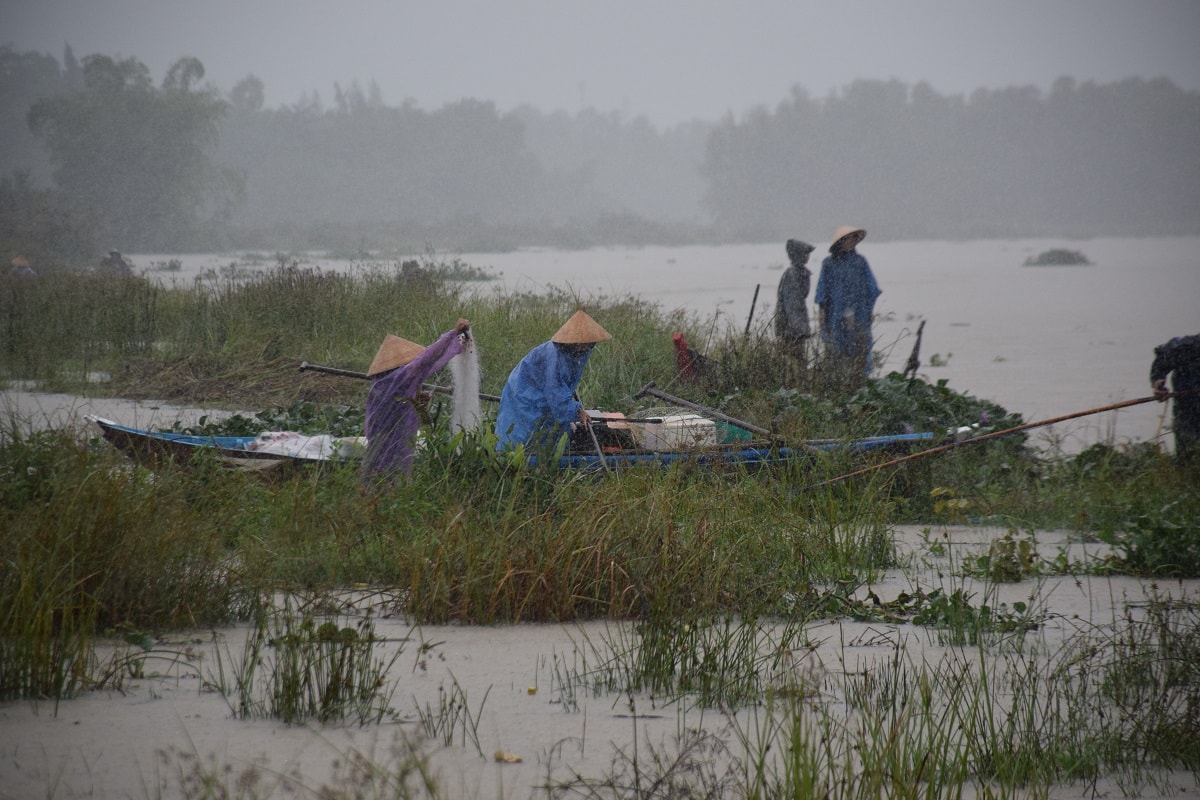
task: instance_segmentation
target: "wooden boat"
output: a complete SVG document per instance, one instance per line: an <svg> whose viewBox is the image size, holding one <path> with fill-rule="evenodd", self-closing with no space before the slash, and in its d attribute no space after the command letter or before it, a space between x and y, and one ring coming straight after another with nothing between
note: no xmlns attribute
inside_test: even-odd
<svg viewBox="0 0 1200 800"><path fill-rule="evenodd" d="M355 457L354 447L309 449L266 446L271 442L261 434L257 436L224 436L198 435L142 429L123 425L105 418L89 416L88 420L96 424L104 438L119 450L138 462L153 466L160 466L170 463L185 465L198 457L213 457L223 466L246 470L286 469L312 466L317 464L348 461Z"/></svg>
<svg viewBox="0 0 1200 800"><path fill-rule="evenodd" d="M115 447L139 462L155 466L171 463L185 465L195 457L213 457L225 466L247 470L305 467L325 463L349 463L361 456L362 439L332 440L337 446L327 453L291 453L279 448L263 449L263 436L214 436L155 431L127 426L99 417L89 417L99 428L104 438ZM752 468L782 464L813 457L823 452L847 451L858 452L904 449L933 441L932 433L914 433L845 440L807 440L791 446L780 446L770 443L740 442L704 447L682 447L671 450L605 448L599 452L569 452L559 459L558 469L583 471L683 464L706 468L742 466Z"/></svg>

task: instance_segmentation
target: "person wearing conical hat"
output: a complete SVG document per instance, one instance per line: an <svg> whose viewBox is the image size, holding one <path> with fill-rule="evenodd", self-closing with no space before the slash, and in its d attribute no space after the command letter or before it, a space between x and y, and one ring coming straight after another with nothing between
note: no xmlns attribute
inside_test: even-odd
<svg viewBox="0 0 1200 800"><path fill-rule="evenodd" d="M452 328L427 347L391 334L387 335L367 370L367 374L373 382L365 404L365 435L368 441L363 466L368 479L378 480L411 473L415 449L415 437L420 424L418 405L427 402L422 396L422 384L463 350L470 326L469 320L460 318Z"/></svg>
<svg viewBox="0 0 1200 800"><path fill-rule="evenodd" d="M27 258L22 255L12 258L10 274L14 276L23 277L36 277L36 274Z"/></svg>
<svg viewBox="0 0 1200 800"><path fill-rule="evenodd" d="M495 430L498 439L497 450L522 444L536 447L551 446L570 430L574 423L589 424L587 412L574 395L595 344L613 338L606 330L583 310L578 310L548 341L533 348L514 368L507 379L502 392Z"/></svg>
<svg viewBox="0 0 1200 800"><path fill-rule="evenodd" d="M862 376L871 372L872 320L875 301L881 293L867 259L855 249L866 236L865 229L844 225L836 230L829 251L822 263L814 299L819 311L820 335L826 346L826 352L847 368L847 373Z"/></svg>

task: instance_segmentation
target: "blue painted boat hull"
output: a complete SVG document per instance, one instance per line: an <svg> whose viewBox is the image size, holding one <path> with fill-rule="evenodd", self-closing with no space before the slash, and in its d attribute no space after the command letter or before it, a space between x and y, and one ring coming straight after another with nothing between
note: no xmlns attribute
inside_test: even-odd
<svg viewBox="0 0 1200 800"><path fill-rule="evenodd" d="M934 437L932 433L914 433L845 440L824 439L802 441L791 447L745 444L675 451L621 450L605 451L602 462L599 453L574 453L563 455L559 460L558 469L581 471L684 464L704 468L740 466L750 468L796 462L829 452L863 452L885 449L901 449L931 443ZM159 464L169 461L182 464L201 453L213 456L233 467L260 469L277 464L300 466L346 460L310 458L249 450L256 436L208 436L146 430L123 425L101 418L91 417L107 441L136 460ZM530 457L529 463L536 466L536 457Z"/></svg>

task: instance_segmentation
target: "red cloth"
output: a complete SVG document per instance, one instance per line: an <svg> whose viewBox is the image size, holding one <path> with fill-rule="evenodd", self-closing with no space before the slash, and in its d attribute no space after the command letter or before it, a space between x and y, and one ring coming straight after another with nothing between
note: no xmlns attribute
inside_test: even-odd
<svg viewBox="0 0 1200 800"><path fill-rule="evenodd" d="M689 379L694 379L696 376L696 368L692 350L689 346L684 336L681 332L675 332L673 338L677 368L678 373L683 377Z"/></svg>

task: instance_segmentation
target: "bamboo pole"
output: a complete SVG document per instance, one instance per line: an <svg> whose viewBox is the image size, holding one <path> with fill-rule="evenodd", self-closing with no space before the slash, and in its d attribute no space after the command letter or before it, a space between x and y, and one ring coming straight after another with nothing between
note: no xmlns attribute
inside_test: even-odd
<svg viewBox="0 0 1200 800"><path fill-rule="evenodd" d="M368 381L370 378L366 373L338 368L311 364L304 360L299 366L300 371L311 371ZM453 395L453 388L432 384L423 384L423 390L446 395ZM500 396L483 393L479 393L480 399L493 402L500 402Z"/></svg>
<svg viewBox="0 0 1200 800"><path fill-rule="evenodd" d="M728 416L716 410L669 394L657 389L654 382L650 382L633 397L639 399L647 395L657 397L673 404L692 409L709 416L771 439L779 439L774 432L745 421Z"/></svg>
<svg viewBox="0 0 1200 800"><path fill-rule="evenodd" d="M745 329L744 337L748 338L750 334L752 320L753 318L761 284L756 284L752 301Z"/></svg>
<svg viewBox="0 0 1200 800"><path fill-rule="evenodd" d="M877 464L834 478L804 487L805 491L835 484L879 469L904 463L944 452L962 446L973 444L1039 427L1050 425L1081 417L1142 404L1153 401L1162 401L1167 399L1151 395L1121 402L1029 423L946 444ZM1176 396L1172 392L1168 397Z"/></svg>

